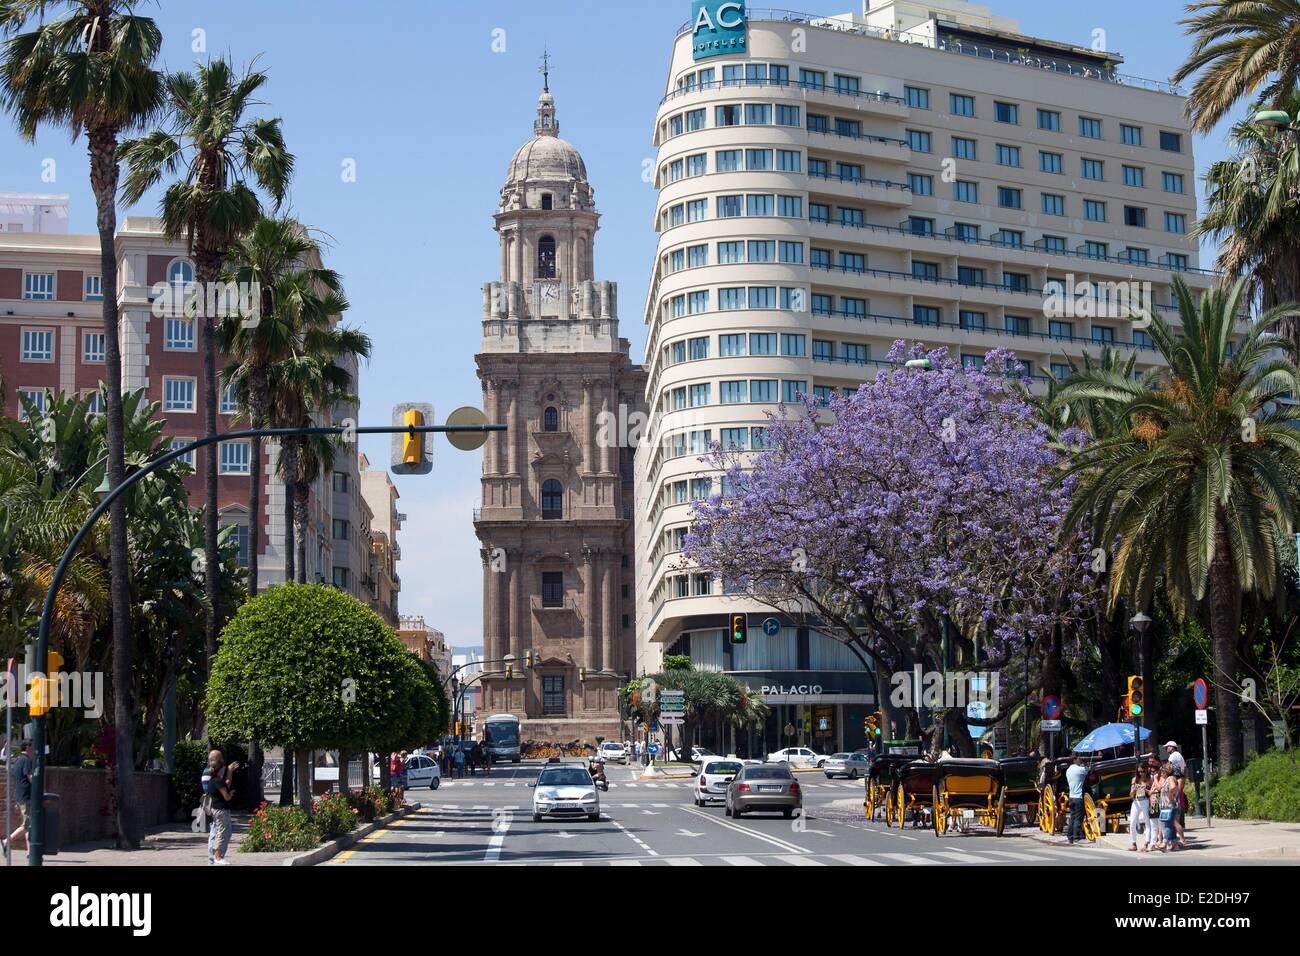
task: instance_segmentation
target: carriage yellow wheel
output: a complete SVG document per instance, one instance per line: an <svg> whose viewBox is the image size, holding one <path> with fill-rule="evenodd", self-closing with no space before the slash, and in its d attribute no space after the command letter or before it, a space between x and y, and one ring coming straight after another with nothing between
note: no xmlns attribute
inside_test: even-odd
<svg viewBox="0 0 1300 956"><path fill-rule="evenodd" d="M901 827L901 812L896 818L895 814L899 812L895 801L895 790L891 787L886 790L884 801L884 814L887 827L892 827L896 821Z"/></svg>
<svg viewBox="0 0 1300 956"><path fill-rule="evenodd" d="M1046 785L1043 790L1038 801L1038 819L1040 830L1049 834L1054 833L1056 828L1054 795L1051 785Z"/></svg>
<svg viewBox="0 0 1300 956"><path fill-rule="evenodd" d="M946 802L946 798L936 784L932 789L932 799L934 822L934 829L937 836L942 837L946 831L949 814L949 808Z"/></svg>
<svg viewBox="0 0 1300 956"><path fill-rule="evenodd" d="M868 780L865 790L864 810L867 819L873 821L879 800L878 785Z"/></svg>
<svg viewBox="0 0 1300 956"><path fill-rule="evenodd" d="M1096 807L1090 794L1085 794L1083 800L1083 832L1089 842L1096 842L1100 835L1096 814Z"/></svg>
<svg viewBox="0 0 1300 956"><path fill-rule="evenodd" d="M1005 824L1006 807L1005 802L1005 793L999 793L997 804L995 810L996 832L998 837L1002 836Z"/></svg>

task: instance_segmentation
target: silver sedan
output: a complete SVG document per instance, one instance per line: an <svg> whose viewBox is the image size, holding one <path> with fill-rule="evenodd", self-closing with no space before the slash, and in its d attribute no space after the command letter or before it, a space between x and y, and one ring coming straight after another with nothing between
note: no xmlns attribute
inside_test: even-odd
<svg viewBox="0 0 1300 956"><path fill-rule="evenodd" d="M844 752L834 754L827 758L823 765L825 776L829 779L839 776L845 777L852 780L868 774L870 767L870 762L865 754Z"/></svg>

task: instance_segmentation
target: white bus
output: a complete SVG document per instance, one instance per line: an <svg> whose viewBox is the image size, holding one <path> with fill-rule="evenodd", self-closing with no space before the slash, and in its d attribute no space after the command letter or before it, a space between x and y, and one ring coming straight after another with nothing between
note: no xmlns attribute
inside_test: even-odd
<svg viewBox="0 0 1300 956"><path fill-rule="evenodd" d="M483 725L483 745L491 761L495 762L508 760L513 763L520 763L520 719L513 714L495 714L486 718Z"/></svg>

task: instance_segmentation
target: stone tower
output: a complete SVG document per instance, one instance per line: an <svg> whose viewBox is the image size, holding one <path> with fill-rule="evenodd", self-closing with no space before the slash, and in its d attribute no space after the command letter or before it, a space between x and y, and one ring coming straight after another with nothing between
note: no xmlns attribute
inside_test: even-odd
<svg viewBox="0 0 1300 956"><path fill-rule="evenodd" d="M511 158L494 223L500 238L500 279L484 285L482 351L475 357L489 420L509 425L485 444L481 506L474 517L484 565L484 655L490 660L514 657L513 675L484 677L483 715L512 712L522 720L521 740L621 739L617 694L634 661L633 448L619 438L644 410L645 372L629 360L629 343L618 335L616 283L594 279L594 243L599 217L583 159L574 146L560 138L554 99L547 86L539 97L533 135ZM531 670L521 667L528 650L535 660Z"/></svg>

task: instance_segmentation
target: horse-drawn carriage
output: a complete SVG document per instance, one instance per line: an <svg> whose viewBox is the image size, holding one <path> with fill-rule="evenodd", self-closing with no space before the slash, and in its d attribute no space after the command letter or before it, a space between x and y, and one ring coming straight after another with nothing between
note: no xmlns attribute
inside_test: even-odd
<svg viewBox="0 0 1300 956"><path fill-rule="evenodd" d="M1061 832L1068 826L1069 808L1069 790L1065 773L1072 763L1073 757L1065 756L1052 761L1045 761L1041 767L1039 778L1038 825L1043 832L1050 834ZM1084 835L1089 842L1095 842L1100 834L1096 816L1096 805L1089 790L1085 787L1083 802L1082 825Z"/></svg>
<svg viewBox="0 0 1300 956"><path fill-rule="evenodd" d="M940 837L954 828L965 832L972 823L990 827L1000 836L1005 823L1005 808L1003 790L1003 772L997 761L980 759L946 759L935 761L914 759L908 762L894 761L881 765L881 776L887 770L892 779L885 791L884 803L886 826L901 826L910 820L914 826L930 825Z"/></svg>
<svg viewBox="0 0 1300 956"><path fill-rule="evenodd" d="M1014 814L1015 821L1020 824L1031 824L1037 820L1039 796L1038 773L1039 758L1032 756L1005 757L999 761L1004 777L1004 800L1007 814Z"/></svg>
<svg viewBox="0 0 1300 956"><path fill-rule="evenodd" d="M885 809L887 796L894 781L894 771L899 767L918 759L912 754L885 753L874 757L870 765L865 782L864 811L868 820L874 820L877 810Z"/></svg>

